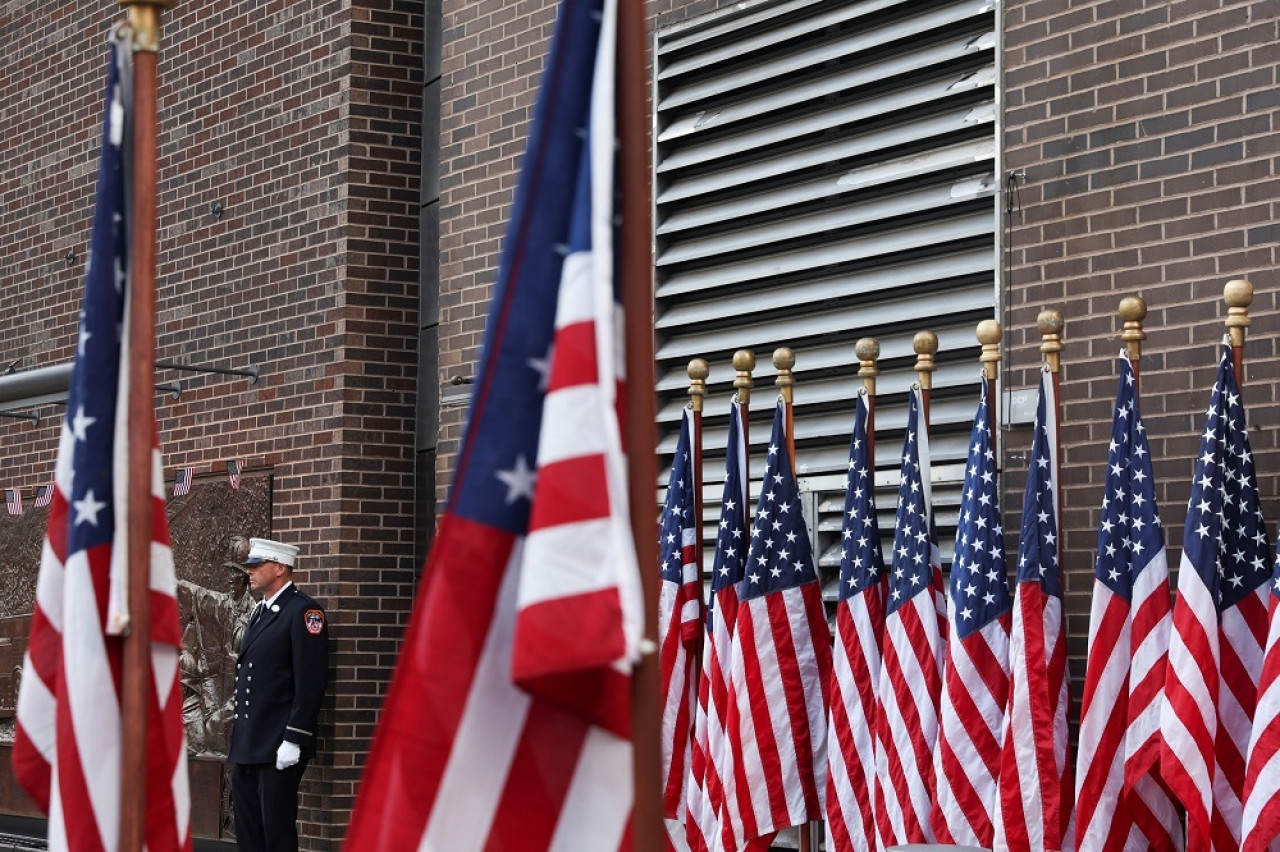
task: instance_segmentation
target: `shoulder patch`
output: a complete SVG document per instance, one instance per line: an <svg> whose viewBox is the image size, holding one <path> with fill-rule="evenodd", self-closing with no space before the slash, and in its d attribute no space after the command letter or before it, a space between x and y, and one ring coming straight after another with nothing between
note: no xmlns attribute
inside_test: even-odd
<svg viewBox="0 0 1280 852"><path fill-rule="evenodd" d="M325 620L323 611L318 609L310 609L305 612L304 617L304 621L307 631L313 635L319 635L324 628Z"/></svg>

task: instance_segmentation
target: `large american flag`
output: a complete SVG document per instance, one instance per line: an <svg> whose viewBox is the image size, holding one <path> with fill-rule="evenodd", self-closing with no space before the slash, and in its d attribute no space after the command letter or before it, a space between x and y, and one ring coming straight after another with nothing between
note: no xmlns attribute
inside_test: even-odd
<svg viewBox="0 0 1280 852"><path fill-rule="evenodd" d="M736 401L731 403L726 453L726 470L705 625L706 632L691 758L691 776L687 791L686 835L691 848L709 850L768 849L770 837L740 843L726 807L726 795L737 795L742 767L735 767L725 730L730 699L729 684L730 648L739 606L738 587L743 578L749 540L747 473L746 409Z"/></svg>
<svg viewBox="0 0 1280 852"><path fill-rule="evenodd" d="M991 848L993 840L1005 712L1009 683L1010 606L999 495L998 473L991 436L994 413L985 381L971 433L953 562L950 571L949 639L946 648L938 746L935 757L937 788L932 820L937 842Z"/></svg>
<svg viewBox="0 0 1280 852"><path fill-rule="evenodd" d="M829 779L826 794L826 808L829 850L865 852L878 849L874 815L875 768L873 731L884 625L885 577L874 495L874 472L867 429L869 401L865 390L858 394L851 441L841 535L841 559L828 730Z"/></svg>
<svg viewBox="0 0 1280 852"><path fill-rule="evenodd" d="M1242 849L1248 852L1263 852L1272 848L1280 838L1280 614L1280 575L1273 571L1270 586L1269 629L1264 660L1258 687L1258 697L1248 754L1244 792Z"/></svg>
<svg viewBox="0 0 1280 852"><path fill-rule="evenodd" d="M128 424L128 339L122 339L128 281L125 168L131 96L126 84L132 60L125 45L113 42L108 74L105 124L77 351L55 470L55 483L37 587L36 603L19 696L13 759L17 778L48 816L49 848L57 850L113 850L119 848L121 793L121 684L124 631L131 621L127 606L127 542L128 442L136 437L152 444L150 484L153 505L150 580L151 647L147 715L147 775L144 782L146 801L145 842L149 852L191 849L187 763L178 662L180 635L174 569L165 514L162 471L154 424L140 430Z"/></svg>
<svg viewBox="0 0 1280 852"><path fill-rule="evenodd" d="M1124 352L1119 357L1120 375L1109 448L1097 552L1076 774L1076 831L1078 852L1117 852L1138 847L1165 850L1182 848L1181 819L1159 775L1159 718L1164 696L1170 625L1170 585L1163 532L1157 509L1149 448L1139 411L1135 373Z"/></svg>
<svg viewBox="0 0 1280 852"><path fill-rule="evenodd" d="M638 649L641 621L639 574L630 533L617 409L620 361L614 283L613 78L616 12L613 0L565 0L547 62L503 255L455 479L367 765L346 843L351 850L539 850L616 849L628 846L633 795L630 731L630 662Z"/></svg>
<svg viewBox="0 0 1280 852"><path fill-rule="evenodd" d="M686 780L690 766L691 733L697 697L701 642L703 630L700 519L696 513L694 467L692 463L695 424L692 410L686 407L683 413L663 510L659 546L661 580L658 617L662 682L662 767L664 783L664 818L685 823ZM683 838L683 829L676 832Z"/></svg>
<svg viewBox="0 0 1280 852"><path fill-rule="evenodd" d="M1052 375L1047 368L1042 370L1021 523L1010 646L1010 677L1001 762L999 810L995 842L998 849L1056 852L1073 846L1069 830L1074 787L1068 762L1066 639L1063 622L1057 487L1059 469L1057 409Z"/></svg>
<svg viewBox="0 0 1280 852"><path fill-rule="evenodd" d="M1267 632L1268 586L1272 573L1272 556L1262 514L1240 390L1233 371L1230 347L1224 346L1207 414L1187 512L1169 652L1166 686L1167 702L1161 714L1162 774L1187 813L1187 849L1240 849L1246 759Z"/></svg>
<svg viewBox="0 0 1280 852"><path fill-rule="evenodd" d="M895 526L894 549L886 599L886 621L875 719L877 791L875 803L878 832L883 845L933 842L930 818L935 779L933 757L938 736L942 665L945 649L945 601L940 601L941 561L932 514L928 430L921 417L922 400L918 387L910 394Z"/></svg>
<svg viewBox="0 0 1280 852"><path fill-rule="evenodd" d="M729 707L726 728L735 771L739 772L735 795L725 797L734 834L740 843L787 827L822 818L826 773L827 684L831 669L831 640L787 441L784 405L778 402L761 489L753 523L730 655Z"/></svg>

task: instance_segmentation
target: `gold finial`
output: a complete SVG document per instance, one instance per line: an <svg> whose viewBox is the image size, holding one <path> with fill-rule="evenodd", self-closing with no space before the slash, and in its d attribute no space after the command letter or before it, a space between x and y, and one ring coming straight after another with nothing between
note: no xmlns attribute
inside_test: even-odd
<svg viewBox="0 0 1280 852"><path fill-rule="evenodd" d="M1143 330L1142 325L1147 313L1147 307L1144 300L1140 297L1133 296L1122 299L1119 305L1119 314L1124 323L1121 338L1125 345L1129 359L1134 362L1140 360L1142 342L1146 336Z"/></svg>
<svg viewBox="0 0 1280 852"><path fill-rule="evenodd" d="M999 349L1002 336L1002 325L992 318L979 322L975 333L982 346L980 357L985 378L989 380L994 380L998 378L999 364L1002 358Z"/></svg>
<svg viewBox="0 0 1280 852"><path fill-rule="evenodd" d="M703 402L707 392L706 381L709 374L708 362L701 358L694 358L688 363L687 372L690 379L690 385L688 391L691 401L692 411L700 413L703 409Z"/></svg>
<svg viewBox="0 0 1280 852"><path fill-rule="evenodd" d="M1247 312L1253 298L1253 286L1248 280L1242 279L1229 280L1224 289L1224 299L1228 307L1228 314L1226 321L1231 347L1243 347L1245 340L1245 331L1251 322Z"/></svg>
<svg viewBox="0 0 1280 852"><path fill-rule="evenodd" d="M914 350L917 354L917 361L914 369L918 375L918 380L921 390L928 391L932 389L932 374L936 369L935 355L938 349L938 339L936 334L930 331L921 331L914 336L913 343Z"/></svg>
<svg viewBox="0 0 1280 852"><path fill-rule="evenodd" d="M1047 308L1038 313L1037 324L1042 336L1042 343L1040 349L1052 372L1057 373L1060 369L1060 354L1063 348L1061 338L1064 325L1063 317L1060 311L1051 308Z"/></svg>
<svg viewBox="0 0 1280 852"><path fill-rule="evenodd" d="M118 5L126 7L128 14L128 22L134 49L138 51L157 53L160 47L161 13L172 6L176 0L118 0Z"/></svg>
<svg viewBox="0 0 1280 852"><path fill-rule="evenodd" d="M752 350L742 349L735 352L732 361L733 366L736 372L734 383L739 404L745 407L749 405L751 392L754 383L752 375L756 362L755 354Z"/></svg>
<svg viewBox="0 0 1280 852"><path fill-rule="evenodd" d="M790 348L780 347L773 353L773 363L778 373L774 383L779 389L780 394L786 403L793 403L793 390L795 381L792 369L795 363L795 354Z"/></svg>
<svg viewBox="0 0 1280 852"><path fill-rule="evenodd" d="M855 353L860 362L860 368L858 374L863 380L864 387L870 396L874 396L876 391L876 380L879 373L878 360L880 353L880 346L877 339L868 337L858 340L855 346Z"/></svg>

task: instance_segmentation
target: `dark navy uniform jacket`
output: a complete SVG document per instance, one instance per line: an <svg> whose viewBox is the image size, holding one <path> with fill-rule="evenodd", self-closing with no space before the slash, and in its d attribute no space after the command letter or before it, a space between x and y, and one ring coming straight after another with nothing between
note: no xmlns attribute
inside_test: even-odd
<svg viewBox="0 0 1280 852"><path fill-rule="evenodd" d="M297 744L303 758L314 757L318 713L326 690L328 677L328 640L327 621L323 608L292 584L273 602L278 611L267 608L243 635L236 673L236 705L229 755L229 762L240 764L275 763L277 749L284 740Z"/></svg>

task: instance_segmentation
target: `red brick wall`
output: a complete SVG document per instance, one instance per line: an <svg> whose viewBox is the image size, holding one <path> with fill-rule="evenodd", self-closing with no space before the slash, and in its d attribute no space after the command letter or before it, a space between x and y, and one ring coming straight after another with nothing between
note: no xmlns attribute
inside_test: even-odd
<svg viewBox="0 0 1280 852"><path fill-rule="evenodd" d="M337 849L413 593L413 456L417 355L418 207L421 140L422 4L408 0L271 0L250 4L216 0L189 0L168 13L160 71L158 359L233 367L260 366L257 384L222 377L158 372L158 380L182 379L181 401L161 400L158 410L165 465L217 471L235 456L275 470L273 533L303 547L301 585L328 605L334 629L334 677L322 722L323 752L304 784L302 817L306 849ZM71 360L88 231L101 111L105 34L118 9L115 1L0 12L6 47L0 61L0 231L0 362L24 369ZM44 407L41 425L0 419L0 480L30 490L49 479L61 416L56 408Z"/></svg>
<svg viewBox="0 0 1280 852"><path fill-rule="evenodd" d="M1008 310L1009 378L1013 387L1031 386L1037 357L1036 314L1044 307L1061 308L1066 318L1063 374L1063 501L1073 675L1082 678L1093 564L1120 343L1117 306L1123 296L1142 295L1149 308L1142 362L1142 408L1155 466L1157 494L1172 567L1176 569L1192 469L1224 328L1223 286L1230 278L1249 278L1256 290L1246 354L1245 396L1265 512L1273 532L1280 513L1280 456L1275 437L1280 359L1276 344L1280 186L1277 127L1276 44L1280 3L1203 0L1154 4L1015 0L1005 5L1004 134L1005 168L1026 173L1018 193L1023 209L1010 230ZM1020 476L1009 477L1006 507L1021 505ZM1015 451L1029 441L1025 426L1008 436Z"/></svg>

